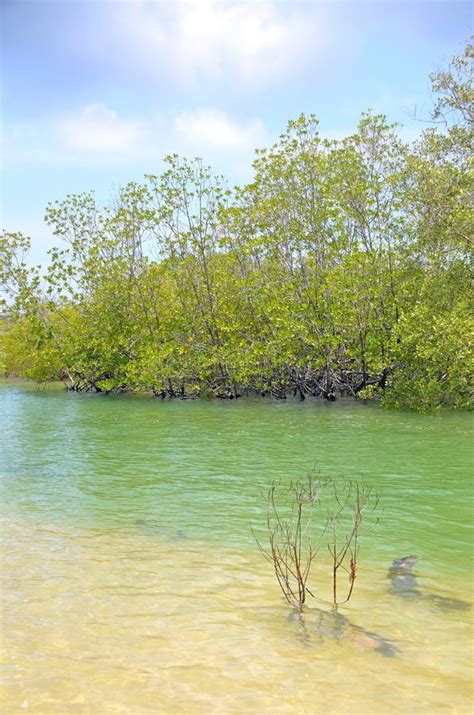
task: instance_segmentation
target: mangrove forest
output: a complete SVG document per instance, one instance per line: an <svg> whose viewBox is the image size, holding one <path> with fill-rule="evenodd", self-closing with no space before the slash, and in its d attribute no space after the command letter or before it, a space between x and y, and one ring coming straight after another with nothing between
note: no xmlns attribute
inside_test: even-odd
<svg viewBox="0 0 474 715"><path fill-rule="evenodd" d="M421 409L466 408L471 402L470 303L470 259L472 254L470 165L472 149L473 93L470 76L473 47L469 43L463 55L454 58L446 69L432 75L433 111L414 141L406 142L402 129L372 111L363 114L354 134L335 141L319 135L317 117L303 114L291 122L273 146L256 151L251 182L233 189L200 160L166 156L164 172L122 186L107 205L98 204L93 192L70 195L47 206L45 218L59 246L49 251L50 263L44 268L31 266L27 256L31 240L21 233L3 232L1 239L1 274L5 292L2 324L2 369L6 374L41 381L63 380L70 390L103 392L150 391L163 398L205 396L233 399L245 394L271 395L277 398L319 396L331 401L343 396L380 400L387 406Z"/></svg>

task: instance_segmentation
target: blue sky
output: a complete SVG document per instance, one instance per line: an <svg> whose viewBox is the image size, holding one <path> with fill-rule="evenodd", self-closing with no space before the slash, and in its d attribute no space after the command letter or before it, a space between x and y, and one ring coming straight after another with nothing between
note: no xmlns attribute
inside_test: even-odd
<svg viewBox="0 0 474 715"><path fill-rule="evenodd" d="M32 236L32 261L45 261L46 250L55 243L43 221L45 204L71 193L95 188L98 199L105 202L118 185L161 170L161 157L170 152L203 157L234 184L249 179L254 148L272 143L289 120L304 112L317 114L323 135L336 138L352 132L362 111L370 108L404 124L405 138L414 137L421 127L409 115L415 109L424 117L430 112L431 100L428 73L445 66L453 54L460 53L472 29L472 3L454 0L422 2L407 0L296 2L209 0L159 2L155 0L54 0L3 0L1 7L1 163L2 175L0 224L8 230L19 230Z"/></svg>

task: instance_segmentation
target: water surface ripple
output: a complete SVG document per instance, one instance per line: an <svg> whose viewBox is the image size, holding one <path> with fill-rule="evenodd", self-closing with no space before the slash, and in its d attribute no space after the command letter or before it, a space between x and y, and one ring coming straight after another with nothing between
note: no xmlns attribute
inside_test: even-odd
<svg viewBox="0 0 474 715"><path fill-rule="evenodd" d="M388 592L387 568L395 557L416 553L418 584L423 593L472 602L472 416L460 413L429 415L383 411L377 407L341 401L329 405L314 401L165 402L137 397L80 396L8 382L0 387L3 439L0 461L2 537L2 634L4 643L2 713L221 713L470 713L472 692L470 631L473 611L443 611L427 599L401 599ZM380 525L366 537L361 556L361 569L353 599L343 614L352 624L342 639L321 636L319 604L312 603L303 626L282 601L270 569L258 553L249 526L262 527L266 508L262 493L274 478L286 483L315 467L324 475L369 480L381 492L383 511ZM398 658L383 658L353 625L381 635L398 646Z"/></svg>

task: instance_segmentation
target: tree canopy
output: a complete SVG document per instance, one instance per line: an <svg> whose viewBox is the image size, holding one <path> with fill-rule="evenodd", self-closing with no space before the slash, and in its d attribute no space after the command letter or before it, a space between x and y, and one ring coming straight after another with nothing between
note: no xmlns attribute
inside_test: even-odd
<svg viewBox="0 0 474 715"><path fill-rule="evenodd" d="M463 56L453 58L450 68L431 76L435 99L431 123L411 145L402 141L399 130L382 115L364 113L355 132L339 142L321 138L316 117L303 115L292 121L273 147L257 150L252 182L232 190L201 161L168 156L164 173L124 185L109 206L98 206L93 193L70 195L46 207L46 220L59 242L46 269L28 268L26 256L31 240L20 233L3 232L0 239L0 271L5 293L3 348L4 372L42 381L62 378L72 390L150 390L160 396L212 395L231 398L252 391L279 397L317 395L333 400L340 394L381 399L388 405L421 409L470 406L472 372L470 290L473 111L472 68L473 46L469 42Z"/></svg>

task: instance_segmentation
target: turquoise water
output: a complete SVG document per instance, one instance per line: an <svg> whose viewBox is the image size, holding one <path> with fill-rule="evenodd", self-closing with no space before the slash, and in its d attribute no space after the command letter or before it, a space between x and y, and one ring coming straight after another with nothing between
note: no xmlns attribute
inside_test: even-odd
<svg viewBox="0 0 474 715"><path fill-rule="evenodd" d="M226 544L247 545L253 542L248 523L259 522L266 503L261 492L276 478L288 483L315 468L324 476L362 478L374 484L381 496L381 524L371 538L370 558L388 560L406 553L416 553L427 568L464 571L471 557L473 500L472 479L472 415L455 413L430 415L392 412L350 401L328 404L316 401L297 402L249 401L228 402L206 401L163 401L133 397L80 396L29 386L5 386L0 390L4 440L1 462L3 500L13 512L100 527L133 526L136 521L150 520L166 528L173 526L198 539L218 539Z"/></svg>
<svg viewBox="0 0 474 715"><path fill-rule="evenodd" d="M425 415L384 411L377 406L341 400L335 403L258 400L173 402L134 396L71 395L56 388L6 382L0 388L3 435L0 463L3 555L2 578L2 631L6 655L3 670L3 713L70 713L271 713L471 713L472 688L471 610L443 612L428 600L398 598L388 592L387 570L394 558L416 554L418 587L425 593L472 603L473 490L472 485L472 415L461 413ZM381 494L380 523L363 538L356 590L344 614L357 628L346 629L344 640L316 638L318 611L308 608L308 636L303 637L282 599L270 567L260 556L250 529L264 527L266 504L264 493L274 479L285 485L315 468L325 477L365 479ZM399 657L388 660L375 651L366 631L379 633L397 645Z"/></svg>

